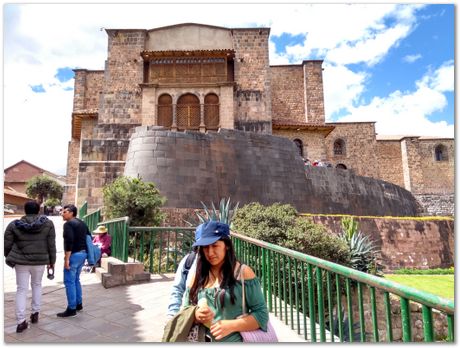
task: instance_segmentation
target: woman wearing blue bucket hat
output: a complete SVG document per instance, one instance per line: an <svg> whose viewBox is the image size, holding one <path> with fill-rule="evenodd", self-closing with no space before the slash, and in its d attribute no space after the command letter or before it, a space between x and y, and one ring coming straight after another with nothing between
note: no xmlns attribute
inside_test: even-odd
<svg viewBox="0 0 460 348"><path fill-rule="evenodd" d="M227 224L211 220L197 227L197 233L199 237L192 246L199 247L196 270L191 286L187 289L184 301L186 305L196 305L195 316L195 323L203 324L208 327L207 334L213 341L230 342L243 342L240 332L261 329L266 332L269 317L267 308L259 280L249 266L241 264L236 258L232 242L230 238L230 230ZM243 317L243 290L240 276L244 278L245 292L245 300L249 315Z"/></svg>

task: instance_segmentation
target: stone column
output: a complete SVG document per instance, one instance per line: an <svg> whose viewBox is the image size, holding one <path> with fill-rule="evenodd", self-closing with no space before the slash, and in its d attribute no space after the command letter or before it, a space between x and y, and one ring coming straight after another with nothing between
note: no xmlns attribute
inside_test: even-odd
<svg viewBox="0 0 460 348"><path fill-rule="evenodd" d="M176 95L172 95L173 100L172 107L172 116L173 118L171 128L172 131L177 131L177 118L176 111L177 101L177 97Z"/></svg>

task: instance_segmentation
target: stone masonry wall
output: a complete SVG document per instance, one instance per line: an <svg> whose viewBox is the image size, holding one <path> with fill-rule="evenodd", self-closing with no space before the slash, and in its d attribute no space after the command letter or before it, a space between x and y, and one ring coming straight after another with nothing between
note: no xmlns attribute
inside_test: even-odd
<svg viewBox="0 0 460 348"><path fill-rule="evenodd" d="M419 151L418 137L408 137L401 140L401 145L402 159L405 188L410 191L414 193L424 192L423 183L423 169L421 163L421 157Z"/></svg>
<svg viewBox="0 0 460 348"><path fill-rule="evenodd" d="M107 30L108 38L108 58L106 63L104 89L102 94L101 109L99 115L99 123L133 123L140 124L142 121L141 111L142 99L142 94L139 84L143 82L143 61L139 53L144 50L146 30Z"/></svg>
<svg viewBox="0 0 460 348"><path fill-rule="evenodd" d="M233 44L235 52L234 65L234 71L236 86L236 90L234 94L235 100L235 128L242 130L260 132L271 134L271 97L270 82L269 51L268 47L269 29L258 28L260 29L233 29Z"/></svg>
<svg viewBox="0 0 460 348"><path fill-rule="evenodd" d="M74 101L73 108L73 112L96 111L99 109L100 95L102 93L104 80L104 71L97 70L75 69Z"/></svg>
<svg viewBox="0 0 460 348"><path fill-rule="evenodd" d="M158 127L138 127L131 138L126 162L125 175L136 177L139 174L144 180L155 183L162 194L167 198L166 207L186 208L201 208L201 202L218 201L222 197L230 197L241 204L258 201L264 204L271 204L275 202L291 203L299 209L306 209L306 204L304 199L307 195L302 159L297 155L294 144L287 139L255 133L230 130L209 133L189 132L170 132Z"/></svg>
<svg viewBox="0 0 460 348"><path fill-rule="evenodd" d="M325 121L324 100L323 91L322 66L322 60L303 61L305 84L304 91L305 95L306 105L307 122L323 124Z"/></svg>
<svg viewBox="0 0 460 348"><path fill-rule="evenodd" d="M81 158L79 164L77 161L78 169L76 199L79 204L88 199L88 208L93 209L101 207L103 202L102 197L102 189L105 185L110 183L117 177L123 175L126 156L129 145L129 139L136 126L135 124L99 124L92 129L93 133L91 138L81 140Z"/></svg>
<svg viewBox="0 0 460 348"><path fill-rule="evenodd" d="M328 125L334 125L335 129L326 137L327 160L335 166L340 163L345 164L348 169L353 169L356 174L375 178L379 180L379 163L377 160L377 143L375 137L375 131L374 122L358 122L354 123L328 123ZM345 155L334 155L333 150L333 144L339 138L345 140Z"/></svg>
<svg viewBox="0 0 460 348"><path fill-rule="evenodd" d="M104 80L104 71L88 71L86 79L85 100L85 109L92 110L99 110L100 94L102 93Z"/></svg>
<svg viewBox="0 0 460 348"><path fill-rule="evenodd" d="M401 268L415 268L419 269L446 268L454 265L454 221L442 219L425 220L407 219L402 218L396 219L362 217L356 217L355 220L359 223L359 228L364 234L369 236L376 244L381 254L382 264L385 270L393 270ZM326 227L326 229L336 234L341 232L341 216L308 216L316 223L320 223Z"/></svg>
<svg viewBox="0 0 460 348"><path fill-rule="evenodd" d="M76 194L76 183L78 172L78 167L80 151L80 143L79 139L72 139L68 144L67 170L66 175L66 186L65 184L62 200L63 204L75 204Z"/></svg>
<svg viewBox="0 0 460 348"><path fill-rule="evenodd" d="M378 140L377 144L379 171L379 177L380 179L394 183L404 188L404 181L402 161L401 145L399 140L393 141L386 141Z"/></svg>
<svg viewBox="0 0 460 348"><path fill-rule="evenodd" d="M433 216L454 216L455 212L455 197L453 193L451 194L422 194L414 195L417 200L426 211L424 215Z"/></svg>
<svg viewBox="0 0 460 348"><path fill-rule="evenodd" d="M300 122L306 122L304 93L301 93L304 89L303 67L300 65L290 65L288 66L270 66L271 87L272 105L272 113L273 119L282 120L294 120Z"/></svg>
<svg viewBox="0 0 460 348"><path fill-rule="evenodd" d="M167 207L186 208L199 208L202 201L217 201L224 197L230 197L241 204L257 201L263 204L272 204L278 202L291 204L302 212L327 213L352 213L356 215L393 215L400 213L407 215L415 215L417 211L416 201L409 192L393 184L355 175L350 171L332 168L320 167L305 168L293 142L281 137L231 130L210 133L186 132L171 132L158 127L138 127L131 138L126 162L125 175L136 177L139 174L144 180L156 183L160 191L168 200Z"/></svg>
<svg viewBox="0 0 460 348"><path fill-rule="evenodd" d="M326 152L324 135L320 133L311 131L280 130L274 130L273 135L281 136L289 139L292 141L295 139L300 139L303 144L303 157L311 160L312 163L315 160L326 160Z"/></svg>
<svg viewBox="0 0 460 348"><path fill-rule="evenodd" d="M417 189L416 193L427 194L431 194L448 195L454 193L455 189L455 143L454 139L428 139L418 138L418 151L420 155L420 164L423 174L423 184L421 185L421 189ZM439 161L435 161L435 148L439 145L444 145L447 150L447 160Z"/></svg>
<svg viewBox="0 0 460 348"><path fill-rule="evenodd" d="M352 171L334 168L309 166L304 168L307 180L306 186L309 194L305 198L307 202L307 210L303 212L330 214L349 214L361 216L418 216L418 206L417 202L410 192L396 185L383 181L363 176L355 175Z"/></svg>
<svg viewBox="0 0 460 348"><path fill-rule="evenodd" d="M100 162L96 161L90 162L81 161L79 165L77 196L76 202L77 206L81 206L86 200L88 203L88 210L91 211L103 206L103 198L102 189L104 185L112 182L123 173L125 163L121 161L104 161Z"/></svg>

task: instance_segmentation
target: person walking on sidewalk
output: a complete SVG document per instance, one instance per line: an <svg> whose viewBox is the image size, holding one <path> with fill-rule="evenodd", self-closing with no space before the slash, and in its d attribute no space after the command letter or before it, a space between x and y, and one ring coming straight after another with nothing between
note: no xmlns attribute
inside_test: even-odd
<svg viewBox="0 0 460 348"><path fill-rule="evenodd" d="M64 249L64 283L66 291L67 303L67 309L63 312L57 313L57 317L68 317L75 316L78 310L82 310L82 289L80 281L80 274L85 261L87 257L86 240L86 235L90 233L87 225L81 220L77 218L77 207L71 204L63 207L62 216L65 222L63 227Z"/></svg>
<svg viewBox="0 0 460 348"><path fill-rule="evenodd" d="M25 317L27 293L29 286L29 278L32 290L32 298L31 305L32 313L30 317L32 323L38 322L41 305L42 288L41 284L43 275L46 265L53 270L56 259L55 230L53 222L43 215L39 215L40 205L35 201L27 201L24 206L25 216L22 217L9 223L5 231L4 238L4 254L6 258L5 262L9 266L15 268L17 289L16 294L15 305L17 325L16 332L20 333L29 327Z"/></svg>

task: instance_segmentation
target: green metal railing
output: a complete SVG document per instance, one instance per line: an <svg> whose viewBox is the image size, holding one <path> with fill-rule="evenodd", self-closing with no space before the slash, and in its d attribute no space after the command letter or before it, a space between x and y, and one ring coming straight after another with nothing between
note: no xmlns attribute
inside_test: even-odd
<svg viewBox="0 0 460 348"><path fill-rule="evenodd" d="M192 245L194 241L194 235L195 227L190 228L176 227L157 227L153 228L141 227L129 227L130 250L129 255L134 261L142 261L150 273L168 273L175 272L178 264L182 258L192 250Z"/></svg>
<svg viewBox="0 0 460 348"><path fill-rule="evenodd" d="M100 222L96 225L104 225L108 228L108 232L112 239L111 246L111 256L116 258L124 262L128 262L129 254L129 236L128 232L129 224L129 217L123 217L106 221Z"/></svg>
<svg viewBox="0 0 460 348"><path fill-rule="evenodd" d="M395 323L400 321L402 330L402 341L409 342L421 339L427 342L440 341L454 341L454 302L422 291L321 259L232 232L237 257L243 262L251 266L260 279L269 309L299 333L303 333L305 339L313 341L347 341L378 342L382 338L390 342L394 340ZM435 333L433 322L433 311L440 312L440 317L444 319L447 330ZM411 309L411 303L420 305L422 313L419 318L415 318L418 312ZM421 320L423 330L422 337L415 337L415 331ZM396 310L395 299L399 299L400 313Z"/></svg>
<svg viewBox="0 0 460 348"><path fill-rule="evenodd" d="M83 219L84 216L87 215L87 209L88 205L87 201L85 201L78 211L78 217L81 219Z"/></svg>
<svg viewBox="0 0 460 348"><path fill-rule="evenodd" d="M101 210L99 209L89 214L84 215L81 219L86 223L88 227L91 232L95 230L101 220Z"/></svg>
<svg viewBox="0 0 460 348"><path fill-rule="evenodd" d="M454 341L454 302L425 292L308 255L232 232L232 238L238 259L251 267L260 279L269 310L307 340L314 342L330 341L334 342L357 341L365 342L396 341L412 342L417 341ZM181 258L191 250L195 228L157 227L129 227L129 219L125 217L104 222L113 238L112 247L112 255L126 262L140 260L151 273L174 272ZM444 322L441 329L434 325L434 315ZM414 310L413 306L421 308Z"/></svg>

